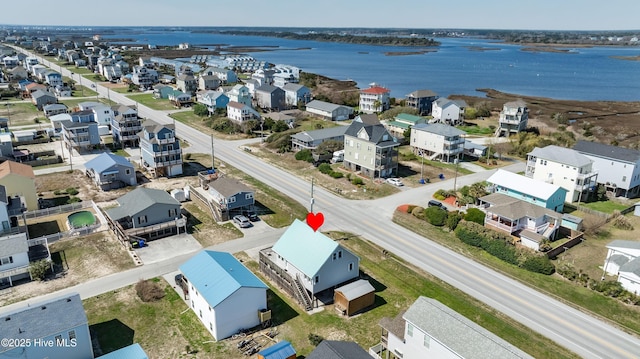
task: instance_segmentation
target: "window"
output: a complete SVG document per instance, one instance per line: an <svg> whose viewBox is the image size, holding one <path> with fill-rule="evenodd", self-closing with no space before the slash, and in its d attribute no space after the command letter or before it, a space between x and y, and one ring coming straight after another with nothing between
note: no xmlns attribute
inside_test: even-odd
<svg viewBox="0 0 640 359"><path fill-rule="evenodd" d="M407 323L407 335L411 337L413 337L413 329L414 329L412 324L411 323Z"/></svg>
<svg viewBox="0 0 640 359"><path fill-rule="evenodd" d="M354 157L357 161L359 158L359 153L356 152Z"/></svg>
<svg viewBox="0 0 640 359"><path fill-rule="evenodd" d="M338 251L338 258L341 258L342 256L342 251L340 251L342 250Z"/></svg>
<svg viewBox="0 0 640 359"><path fill-rule="evenodd" d="M191 304L191 306L194 307L194 302L192 299Z"/></svg>
<svg viewBox="0 0 640 359"><path fill-rule="evenodd" d="M335 261L337 257L337 253L333 253L332 257L332 261L333 259Z"/></svg>
<svg viewBox="0 0 640 359"><path fill-rule="evenodd" d="M62 335L56 335L55 338L55 342L58 343L62 343Z"/></svg>
<svg viewBox="0 0 640 359"><path fill-rule="evenodd" d="M424 335L423 341L423 345L425 348L429 348L430 346L430 337L428 335Z"/></svg>
<svg viewBox="0 0 640 359"><path fill-rule="evenodd" d="M68 332L69 339L72 340L76 339L76 332L73 330L72 330Z"/></svg>
<svg viewBox="0 0 640 359"><path fill-rule="evenodd" d="M210 330L213 330L213 327L211 321L210 324Z"/></svg>
<svg viewBox="0 0 640 359"><path fill-rule="evenodd" d="M234 195L232 198L231 196L228 200L228 203L234 203L236 202L236 198Z"/></svg>
<svg viewBox="0 0 640 359"><path fill-rule="evenodd" d="M142 216L138 217L138 224L143 224L147 223L147 216L145 215L146 216Z"/></svg>
<svg viewBox="0 0 640 359"><path fill-rule="evenodd" d="M199 315L201 319L202 317L202 310L199 310Z"/></svg>
<svg viewBox="0 0 640 359"><path fill-rule="evenodd" d="M247 193L249 194L245 194L245 199L249 200L253 198L253 193Z"/></svg>
<svg viewBox="0 0 640 359"><path fill-rule="evenodd" d="M623 176L622 178L622 182L626 182L626 176Z"/></svg>
<svg viewBox="0 0 640 359"><path fill-rule="evenodd" d="M317 284L319 281L319 276L315 276L315 283Z"/></svg>
<svg viewBox="0 0 640 359"><path fill-rule="evenodd" d="M131 173L130 169L126 169L125 172L126 175L132 174Z"/></svg>
<svg viewBox="0 0 640 359"><path fill-rule="evenodd" d="M352 271L353 269L353 263L349 263L348 269L350 270L348 271Z"/></svg>
<svg viewBox="0 0 640 359"><path fill-rule="evenodd" d="M13 263L13 259L12 256L8 256L10 257L5 257L0 260L0 265L5 265Z"/></svg>
<svg viewBox="0 0 640 359"><path fill-rule="evenodd" d="M211 313L212 309L211 306L209 306L209 310Z"/></svg>

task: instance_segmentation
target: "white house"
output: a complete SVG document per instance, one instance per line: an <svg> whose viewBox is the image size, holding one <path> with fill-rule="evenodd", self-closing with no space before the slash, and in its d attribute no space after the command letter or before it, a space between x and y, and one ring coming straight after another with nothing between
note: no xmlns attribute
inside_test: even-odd
<svg viewBox="0 0 640 359"><path fill-rule="evenodd" d="M440 123L428 124L421 123L411 127L411 133L410 144L416 154L428 158L432 160L438 158L443 161L449 162L459 157L463 152L465 140L462 136L466 133L452 126Z"/></svg>
<svg viewBox="0 0 640 359"><path fill-rule="evenodd" d="M488 358L497 359L533 359L533 357L438 301L434 299L421 296L409 307L407 311L395 318L384 318L379 322L383 330L381 343L371 348L368 352L376 358L381 359L382 350L388 350L387 359L422 359L427 358L450 359L484 359Z"/></svg>
<svg viewBox="0 0 640 359"><path fill-rule="evenodd" d="M311 299L324 290L330 290L359 276L359 258L348 250L319 231L315 231L306 223L296 219L273 246L260 252L261 263L269 263L260 268L268 275L278 272L280 276L286 276L288 282L306 291L303 295L310 301L304 304L308 307L312 306Z"/></svg>
<svg viewBox="0 0 640 359"><path fill-rule="evenodd" d="M628 291L636 294L640 294L640 242L627 240L614 240L607 245L608 251L604 266L604 271L611 275L618 275L618 282Z"/></svg>
<svg viewBox="0 0 640 359"><path fill-rule="evenodd" d="M526 103L519 99L518 101L508 102L504 104L499 116L498 127L496 131L496 136L504 135L508 136L513 133L517 133L526 130L528 122L528 109Z"/></svg>
<svg viewBox="0 0 640 359"><path fill-rule="evenodd" d="M593 165L593 169L598 172L597 182L603 185L617 196L632 198L640 195L640 151L598 143L580 140L575 144L574 149L594 161Z"/></svg>
<svg viewBox="0 0 640 359"><path fill-rule="evenodd" d="M233 101L229 101L227 105L227 117L232 120L238 123L242 123L249 120L254 119L260 119L260 114L248 105L240 103Z"/></svg>
<svg viewBox="0 0 640 359"><path fill-rule="evenodd" d="M318 100L313 100L306 104L306 111L310 113L314 114L322 118L333 121L340 121L347 120L354 113L353 108L347 106L339 105Z"/></svg>
<svg viewBox="0 0 640 359"><path fill-rule="evenodd" d="M588 193L596 184L598 173L593 170L592 166L594 161L574 150L554 145L550 145L543 148L534 148L527 156L525 176L559 186L567 190L565 202L573 202L586 200Z"/></svg>
<svg viewBox="0 0 640 359"><path fill-rule="evenodd" d="M288 83L281 87L285 93L285 104L290 107L298 106L298 102L299 103L307 104L310 100L311 94L310 89L303 85L295 83Z"/></svg>
<svg viewBox="0 0 640 359"><path fill-rule="evenodd" d="M453 125L457 125L462 124L464 117L463 117L465 108L467 106L465 102L461 100L451 100L447 98L439 98L432 102L432 111L433 121Z"/></svg>
<svg viewBox="0 0 640 359"><path fill-rule="evenodd" d="M268 288L265 284L234 257L230 253L210 251L201 251L178 268L183 276L188 292L188 301L192 310L216 340L221 340L231 336L244 328L251 328L260 324L259 312L267 309L267 303L266 292Z"/></svg>
<svg viewBox="0 0 640 359"><path fill-rule="evenodd" d="M361 112L369 114L374 113L378 113L389 109L390 103L390 90L374 83L372 83L369 88L360 91L359 106Z"/></svg>

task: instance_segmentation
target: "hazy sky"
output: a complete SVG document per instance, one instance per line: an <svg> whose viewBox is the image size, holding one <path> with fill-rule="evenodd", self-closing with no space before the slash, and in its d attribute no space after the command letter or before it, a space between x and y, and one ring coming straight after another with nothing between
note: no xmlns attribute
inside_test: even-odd
<svg viewBox="0 0 640 359"><path fill-rule="evenodd" d="M121 0L95 1L66 0L31 0L27 1L9 1L1 6L0 24L100 26L260 26L323 27L385 27L420 28L518 29L573 30L640 30L640 1L636 0L442 0L315 0L273 0L269 1L245 0Z"/></svg>

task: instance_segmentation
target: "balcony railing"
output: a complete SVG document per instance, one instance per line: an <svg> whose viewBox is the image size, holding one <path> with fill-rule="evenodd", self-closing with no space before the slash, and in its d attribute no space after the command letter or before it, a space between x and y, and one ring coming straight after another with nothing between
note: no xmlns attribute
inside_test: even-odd
<svg viewBox="0 0 640 359"><path fill-rule="evenodd" d="M172 136L173 137L170 137L162 139L156 138L157 143L160 144L169 144L174 143L176 142L176 138Z"/></svg>
<svg viewBox="0 0 640 359"><path fill-rule="evenodd" d="M181 149L174 149L172 150L163 150L155 152L154 153L154 157L164 156L169 155L174 155L179 154L181 153Z"/></svg>
<svg viewBox="0 0 640 359"><path fill-rule="evenodd" d="M517 228L513 225L507 225L499 222L495 220L489 218L485 218L485 224L487 224L509 232L509 233L513 233L516 229Z"/></svg>

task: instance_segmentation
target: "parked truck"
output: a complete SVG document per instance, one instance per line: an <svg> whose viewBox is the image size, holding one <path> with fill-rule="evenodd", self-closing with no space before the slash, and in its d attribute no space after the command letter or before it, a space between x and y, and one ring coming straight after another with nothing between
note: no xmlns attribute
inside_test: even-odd
<svg viewBox="0 0 640 359"><path fill-rule="evenodd" d="M344 160L344 150L341 150L333 152L333 156L331 159L331 163L343 162L342 161Z"/></svg>

